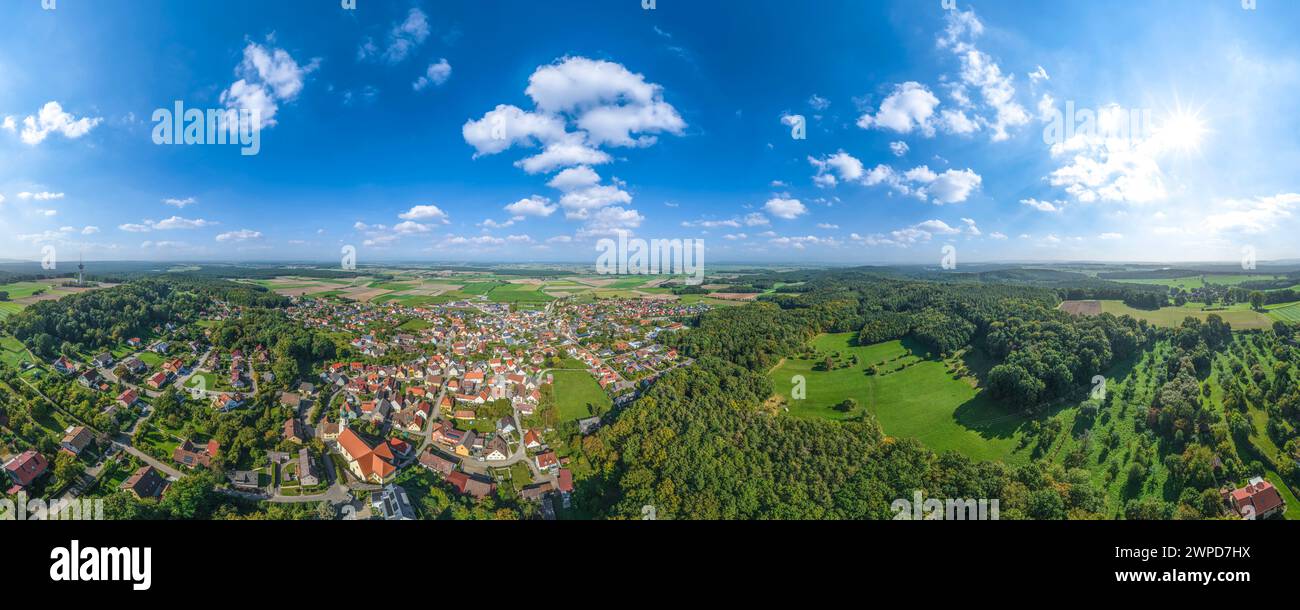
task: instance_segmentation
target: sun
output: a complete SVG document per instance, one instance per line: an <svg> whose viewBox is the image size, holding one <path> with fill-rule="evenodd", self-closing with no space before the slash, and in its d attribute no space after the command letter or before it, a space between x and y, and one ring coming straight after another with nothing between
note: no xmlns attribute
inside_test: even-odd
<svg viewBox="0 0 1300 610"><path fill-rule="evenodd" d="M1154 134L1156 141L1160 143L1162 148L1183 152L1198 152L1202 142L1208 132L1207 126L1197 113L1180 109L1167 116L1163 122L1159 125Z"/></svg>

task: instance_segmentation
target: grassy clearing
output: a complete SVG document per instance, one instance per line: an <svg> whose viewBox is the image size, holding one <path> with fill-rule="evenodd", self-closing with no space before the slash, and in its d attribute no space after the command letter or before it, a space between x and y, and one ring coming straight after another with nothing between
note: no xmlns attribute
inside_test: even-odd
<svg viewBox="0 0 1300 610"><path fill-rule="evenodd" d="M591 375L584 371L555 370L553 374L555 379L554 395L561 420L574 420L590 417L592 413L588 405L595 405L603 412L612 406L612 401Z"/></svg>
<svg viewBox="0 0 1300 610"><path fill-rule="evenodd" d="M829 372L813 370L820 360L786 359L769 374L776 390L789 404L789 416L841 420L855 415L836 410L835 406L850 397L877 417L886 434L896 437L915 437L936 451L955 450L972 458L1020 463L1029 460L1028 451L1018 449L1021 426L1027 421L1020 414L1008 412L985 397L974 378L952 372L956 363L926 360L921 351L899 341L866 346L851 345L853 333L820 335L811 344L819 353L829 355L838 352L846 366ZM796 374L806 379L806 400L790 400ZM869 375L866 369L876 365L878 375ZM858 364L846 364L856 354Z"/></svg>

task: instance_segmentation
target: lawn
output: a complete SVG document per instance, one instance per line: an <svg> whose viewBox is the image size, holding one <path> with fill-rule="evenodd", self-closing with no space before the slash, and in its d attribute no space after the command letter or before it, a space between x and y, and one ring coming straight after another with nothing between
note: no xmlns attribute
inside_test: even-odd
<svg viewBox="0 0 1300 610"><path fill-rule="evenodd" d="M1165 327L1175 327L1180 325L1186 317L1194 317L1204 321L1211 314L1219 315L1236 330L1259 329L1272 328L1272 319L1267 315L1251 310L1249 304L1239 304L1223 308L1212 308L1208 310L1202 305L1186 305L1182 307L1167 307L1156 310L1144 310L1132 308L1120 301L1108 300L1101 301L1103 312L1118 316L1128 315L1136 319L1146 320L1152 324Z"/></svg>
<svg viewBox="0 0 1300 610"><path fill-rule="evenodd" d="M591 375L584 371L573 371L557 370L553 372L555 380L554 393L561 421L582 419L592 415L589 404L601 407L601 411L606 411L612 405L612 401Z"/></svg>
<svg viewBox="0 0 1300 610"><path fill-rule="evenodd" d="M920 351L899 341L866 346L850 345L854 333L820 335L812 344L821 353L839 352L846 365L850 356L857 355L859 363L832 371L813 371L816 361L787 358L769 373L777 393L787 399L791 417L843 420L853 415L833 408L847 398L853 398L876 416L886 434L895 437L915 437L935 451L955 450L974 459L1021 463L1028 460L1028 452L1017 448L1020 426L1027 421L1017 413L1011 413L986 398L970 377L956 379L945 362L924 359ZM802 375L806 381L806 400L790 400L795 375ZM867 375L866 368L875 364L884 374Z"/></svg>

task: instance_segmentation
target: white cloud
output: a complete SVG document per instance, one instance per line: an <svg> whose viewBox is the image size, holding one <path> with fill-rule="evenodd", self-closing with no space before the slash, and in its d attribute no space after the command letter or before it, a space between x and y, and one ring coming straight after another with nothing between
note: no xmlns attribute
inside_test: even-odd
<svg viewBox="0 0 1300 610"><path fill-rule="evenodd" d="M566 212L566 218L573 219L587 219L590 211L612 205L625 205L631 203L632 199L630 194L613 185L600 185L564 193L559 202Z"/></svg>
<svg viewBox="0 0 1300 610"><path fill-rule="evenodd" d="M15 117L11 116L5 116L2 123L0 121L0 128L8 131L13 132L16 130L16 124Z"/></svg>
<svg viewBox="0 0 1300 610"><path fill-rule="evenodd" d="M888 166L882 164L867 172L860 183L869 186L885 184L897 192L939 205L964 202L982 183L982 177L970 169L960 170L949 169L941 173L936 173L927 166L919 166L901 173Z"/></svg>
<svg viewBox="0 0 1300 610"><path fill-rule="evenodd" d="M188 197L183 199L171 198L164 199L162 202L167 205L179 208L183 208L198 202L195 197Z"/></svg>
<svg viewBox="0 0 1300 610"><path fill-rule="evenodd" d="M431 33L426 13L417 8L412 8L403 21L394 24L388 34L387 45L381 52L373 39L367 38L358 49L357 58L363 60L378 57L391 64L399 63L403 61L422 44L426 41Z"/></svg>
<svg viewBox="0 0 1300 610"><path fill-rule="evenodd" d="M966 200L973 191L979 188L982 182L982 178L967 168L966 170L948 170L937 176L928 189L932 202L938 204L960 203Z"/></svg>
<svg viewBox="0 0 1300 610"><path fill-rule="evenodd" d="M939 120L941 124L946 132L961 135L965 135L973 133L980 129L979 123L966 115L964 111L958 110L951 110L945 109L940 114Z"/></svg>
<svg viewBox="0 0 1300 610"><path fill-rule="evenodd" d="M1101 233L1098 237L1103 240L1114 240L1123 239L1123 234L1119 233L1111 232L1106 233Z"/></svg>
<svg viewBox="0 0 1300 610"><path fill-rule="evenodd" d="M654 134L663 133L682 134L686 125L673 106L664 101L662 86L646 82L644 75L633 73L618 63L581 57L565 57L553 64L540 67L534 72L525 91L543 114L570 116L592 146L649 146L657 142Z"/></svg>
<svg viewBox="0 0 1300 610"><path fill-rule="evenodd" d="M141 224L133 224L130 223L119 225L119 230L134 233L143 233L148 232L152 229L149 226Z"/></svg>
<svg viewBox="0 0 1300 610"><path fill-rule="evenodd" d="M547 185L553 188L563 191L568 191L593 186L600 183L601 179L599 175L588 166L579 166L566 169L557 174Z"/></svg>
<svg viewBox="0 0 1300 610"><path fill-rule="evenodd" d="M807 208L803 203L796 199L776 197L767 201L764 206L764 210L773 216L787 220L791 220L807 213Z"/></svg>
<svg viewBox="0 0 1300 610"><path fill-rule="evenodd" d="M541 153L516 162L515 165L530 174L549 173L561 168L586 165L600 165L612 162L612 156L587 144L580 134L571 134L559 140L548 144Z"/></svg>
<svg viewBox="0 0 1300 610"><path fill-rule="evenodd" d="M469 120L462 128L462 134L466 142L476 149L475 158L499 153L516 145L532 146L539 142L552 142L562 139L566 132L565 124L562 118L550 115L528 112L512 105L503 104L486 113L480 120Z"/></svg>
<svg viewBox="0 0 1300 610"><path fill-rule="evenodd" d="M887 129L900 133L910 133L915 129L927 136L933 136L934 128L931 120L939 101L929 89L917 82L910 81L896 86L894 90L882 103L874 116L870 113L863 114L858 120L857 125L864 129L876 128Z"/></svg>
<svg viewBox="0 0 1300 610"><path fill-rule="evenodd" d="M997 240L1004 240L1008 239L1007 235L1001 232L993 232L989 234L990 238Z"/></svg>
<svg viewBox="0 0 1300 610"><path fill-rule="evenodd" d="M156 230L189 230L207 227L216 224L216 223L202 219L188 219L177 216L173 216L169 218L155 223L150 223L151 227Z"/></svg>
<svg viewBox="0 0 1300 610"><path fill-rule="evenodd" d="M60 103L51 100L45 104L35 116L28 115L24 120L20 138L24 143L33 146L41 143L51 134L58 134L70 139L82 138L102 122L102 118L78 117L64 111ZM14 131L13 117L6 117L3 128Z"/></svg>
<svg viewBox="0 0 1300 610"><path fill-rule="evenodd" d="M100 231L99 227L95 226L85 226L81 231L81 235L90 235L99 233Z"/></svg>
<svg viewBox="0 0 1300 610"><path fill-rule="evenodd" d="M884 234L879 233L865 236L854 233L849 236L851 240L870 246L893 246L905 248L917 244L931 241L936 235L943 236L953 236L961 234L963 230L949 225L941 220L931 219ZM962 219L968 234L973 235L979 235L973 219Z"/></svg>
<svg viewBox="0 0 1300 610"><path fill-rule="evenodd" d="M257 240L263 238L263 233L247 229L240 229L242 230L227 232L216 236L216 241L224 243L227 242L244 242L252 240Z"/></svg>
<svg viewBox="0 0 1300 610"><path fill-rule="evenodd" d="M972 41L983 33L983 25L972 11L955 11L948 11L945 31L938 41L940 46L951 49L961 62L960 80L965 84L979 90L985 106L994 110L994 119L981 119L991 127L993 142L1009 139L1008 129L1029 123L1029 116L1024 107L1015 101L1016 92L1012 75L1004 74L993 58L976 47Z"/></svg>
<svg viewBox="0 0 1300 610"><path fill-rule="evenodd" d="M582 237L586 237L602 235L609 235L619 230L629 230L637 228L644 220L644 216L634 209L627 209L615 206L598 209L590 214L585 224L578 234Z"/></svg>
<svg viewBox="0 0 1300 610"><path fill-rule="evenodd" d="M819 159L809 156L807 161L817 169L817 173L813 179L814 183L820 187L835 187L840 181L849 182L858 182L862 180L865 174L863 162L841 150L840 151L823 159Z"/></svg>
<svg viewBox="0 0 1300 610"><path fill-rule="evenodd" d="M16 195L21 200L50 201L63 199L66 195L61 192L21 192Z"/></svg>
<svg viewBox="0 0 1300 610"><path fill-rule="evenodd" d="M417 91L421 91L429 87L430 85L439 86L447 82L451 76L452 72L452 68L446 59L442 58L436 63L430 64L426 70L426 73L417 79L413 84L413 89Z"/></svg>
<svg viewBox="0 0 1300 610"><path fill-rule="evenodd" d="M1053 202L1049 201L1044 201L1032 198L1020 200L1020 203L1027 206L1043 212L1054 213L1062 211L1064 207L1064 203L1057 201Z"/></svg>
<svg viewBox="0 0 1300 610"><path fill-rule="evenodd" d="M393 231L400 235L422 234L431 232L433 228L429 225L415 222L415 221L408 220L397 224L393 227Z"/></svg>
<svg viewBox="0 0 1300 610"><path fill-rule="evenodd" d="M1032 82L1037 83L1037 82L1050 80L1050 77L1044 68L1040 64L1036 69L1036 70L1028 74L1028 75Z"/></svg>
<svg viewBox="0 0 1300 610"><path fill-rule="evenodd" d="M280 103L294 101L303 90L306 76L317 69L320 60L314 60L305 66L299 65L287 51L277 48L268 48L251 41L244 49L243 58L236 70L236 75L241 77L220 95L220 99L228 108L253 112L257 114L254 128L259 129L275 126L277 122L276 117Z"/></svg>
<svg viewBox="0 0 1300 610"><path fill-rule="evenodd" d="M447 224L450 222L447 214L436 205L429 204L427 205L415 205L406 212L399 215L399 218L406 220L431 220Z"/></svg>
<svg viewBox="0 0 1300 610"><path fill-rule="evenodd" d="M513 216L548 217L557 210L557 206L552 204L550 199L535 195L534 196L517 201L506 206L504 209ZM599 182L599 176L595 179Z"/></svg>
<svg viewBox="0 0 1300 610"><path fill-rule="evenodd" d="M900 141L891 142L889 146L891 151L896 157L900 157L904 156L909 152L910 148L906 142L900 140Z"/></svg>
<svg viewBox="0 0 1300 610"><path fill-rule="evenodd" d="M818 111L824 111L832 104L829 100L818 95L813 94L808 101L809 106Z"/></svg>
<svg viewBox="0 0 1300 610"><path fill-rule="evenodd" d="M1207 232L1216 234L1223 233L1254 234L1262 233L1275 229L1281 221L1291 218L1292 212L1300 203L1300 194L1293 193L1247 199L1230 199L1216 202L1215 209L1223 210L1209 215L1204 220L1202 228Z"/></svg>

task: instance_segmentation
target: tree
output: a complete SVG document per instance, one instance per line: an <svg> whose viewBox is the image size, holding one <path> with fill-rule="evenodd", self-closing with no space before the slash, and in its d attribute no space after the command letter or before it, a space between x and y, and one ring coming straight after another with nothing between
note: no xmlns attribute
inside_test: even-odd
<svg viewBox="0 0 1300 610"><path fill-rule="evenodd" d="M1263 308L1267 301L1267 295L1261 291L1252 291L1249 296L1249 300L1253 309L1259 310Z"/></svg>
<svg viewBox="0 0 1300 610"><path fill-rule="evenodd" d="M65 451L60 451L55 458L54 476L59 486L67 485L77 480L85 471L85 467L76 457Z"/></svg>

